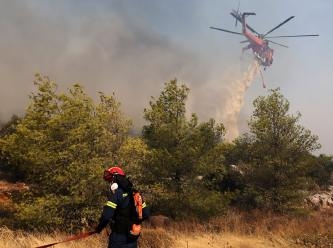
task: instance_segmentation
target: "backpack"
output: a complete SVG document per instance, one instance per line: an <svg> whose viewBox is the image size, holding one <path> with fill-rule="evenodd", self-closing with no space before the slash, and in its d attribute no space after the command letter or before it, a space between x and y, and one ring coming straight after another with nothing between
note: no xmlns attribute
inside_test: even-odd
<svg viewBox="0 0 333 248"><path fill-rule="evenodd" d="M142 196L140 192L136 190L133 190L131 194L133 195L130 198L131 209L130 224L130 231L129 233L130 237L135 239L139 237L141 233L141 224L144 219L143 216L143 201Z"/></svg>

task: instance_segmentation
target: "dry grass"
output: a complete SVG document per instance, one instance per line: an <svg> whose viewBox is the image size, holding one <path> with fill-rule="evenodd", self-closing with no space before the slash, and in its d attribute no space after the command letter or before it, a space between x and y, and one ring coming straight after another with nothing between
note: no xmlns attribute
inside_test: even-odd
<svg viewBox="0 0 333 248"><path fill-rule="evenodd" d="M323 212L314 212L308 215L295 217L279 215L270 213L263 213L259 211L254 211L241 213L237 212L228 212L225 216L216 218L209 221L208 223L202 224L195 221L191 222L187 221L183 222L172 223L171 229L185 233L193 233L197 232L212 233L233 233L245 235L266 236L275 235L286 236L284 235L290 236L308 233L320 233L322 234L333 233L333 209Z"/></svg>
<svg viewBox="0 0 333 248"><path fill-rule="evenodd" d="M230 233L218 234L198 233L190 235L180 233L172 235L163 229L152 230L154 229L146 229L140 240L139 245L140 248L191 248L212 247L219 248L259 248L278 247L282 248L292 247L290 242L285 241L279 242L276 240L270 240L265 238L231 234ZM14 232L4 228L0 230L0 248L30 248L51 243L62 240L66 237L64 234L57 233L45 235L39 234L25 234L21 232ZM78 241L73 241L56 245L57 248L92 248L103 248L107 247L107 237L103 235L97 235Z"/></svg>
<svg viewBox="0 0 333 248"><path fill-rule="evenodd" d="M189 236L180 235L175 241L173 248L209 248L268 248L272 247L279 248L288 248L299 247L291 241L284 239L280 237L270 237L272 238L244 235L240 235L228 233L219 234L201 234Z"/></svg>
<svg viewBox="0 0 333 248"><path fill-rule="evenodd" d="M48 244L60 241L65 239L68 235L63 234L58 232L55 232L51 234L34 234L32 233L28 234L20 231L14 232L6 228L0 228L0 248L30 248L34 247ZM95 235L78 241L73 241L57 245L54 247L61 248L82 248L101 247L105 247L107 240L106 236L99 235Z"/></svg>
<svg viewBox="0 0 333 248"><path fill-rule="evenodd" d="M194 221L193 222L173 223L171 228L171 232L175 242L175 248L217 247L228 248L238 248L273 247L277 248L294 247L307 247L324 248L333 247L333 210L329 210L324 212L314 212L308 215L290 217L257 211L246 212L244 213L230 212L224 216L212 220L204 225Z"/></svg>
<svg viewBox="0 0 333 248"><path fill-rule="evenodd" d="M273 247L277 248L298 247L333 247L333 211L321 212L317 212L305 217L295 217L293 218L265 213L264 217L262 213L254 211L247 213L239 213L231 212L223 217L217 218L205 224L194 221L180 222L173 223L165 229L153 229L145 227L140 240L140 248L199 248L203 247L234 248L268 248ZM34 247L51 243L65 239L69 235L58 232L49 234L36 234L32 233L28 234L20 231L14 232L6 228L0 228L0 248L28 247ZM107 246L107 234L101 234L89 237L79 241L73 241L55 246L57 248L87 248L89 247L102 248Z"/></svg>
<svg viewBox="0 0 333 248"><path fill-rule="evenodd" d="M174 241L172 235L166 230L160 228L158 229L145 229L142 234L142 236L139 241L139 247L142 248L169 248L174 245Z"/></svg>

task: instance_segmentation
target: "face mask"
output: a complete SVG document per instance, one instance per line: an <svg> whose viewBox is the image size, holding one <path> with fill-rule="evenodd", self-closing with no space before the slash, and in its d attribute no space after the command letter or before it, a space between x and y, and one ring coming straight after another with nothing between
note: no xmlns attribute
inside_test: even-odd
<svg viewBox="0 0 333 248"><path fill-rule="evenodd" d="M110 189L112 193L116 193L115 192L118 187L118 184L116 183L110 183Z"/></svg>

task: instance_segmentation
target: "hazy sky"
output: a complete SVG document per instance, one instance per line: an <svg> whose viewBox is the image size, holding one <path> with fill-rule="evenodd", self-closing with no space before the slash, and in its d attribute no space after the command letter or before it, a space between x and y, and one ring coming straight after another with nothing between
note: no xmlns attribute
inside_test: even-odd
<svg viewBox="0 0 333 248"><path fill-rule="evenodd" d="M234 27L234 21L229 12L238 7L238 0L170 0L166 1L146 0L93 0L0 0L0 120L5 121L13 114L22 113L27 106L28 96L34 89L32 82L36 72L40 72L56 81L62 90L77 82L81 83L92 97L96 97L99 90L107 94L114 92L121 103L123 111L132 119L137 127L142 125L143 108L147 107L151 96L158 96L167 81L176 78L191 88L188 106L189 111L197 113L202 121L211 117L221 121L218 114L224 111L231 94L230 81L236 79L248 65L252 55L247 52L241 60L242 37L209 29L211 25L237 31L241 31L241 25ZM275 41L288 45L289 49L271 45L274 50L274 64L264 73L267 89L263 88L258 76L245 93L238 121L239 132L246 130L246 123L252 112L252 101L260 95L266 95L268 89L280 87L283 95L290 101L291 113L298 111L302 114L301 124L317 135L322 146L320 153L333 154L333 83L332 79L333 37L333 2L329 0L282 0L278 1L250 0L241 0L240 11L254 11L258 15L248 17L248 23L260 33L266 32L293 14L295 18L271 34L273 35L320 34L317 38L299 38L277 39Z"/></svg>

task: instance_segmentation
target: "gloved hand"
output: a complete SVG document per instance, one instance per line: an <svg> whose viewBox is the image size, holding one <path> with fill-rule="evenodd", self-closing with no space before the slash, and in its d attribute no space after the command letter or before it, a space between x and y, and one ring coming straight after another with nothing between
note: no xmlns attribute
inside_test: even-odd
<svg viewBox="0 0 333 248"><path fill-rule="evenodd" d="M99 220L99 223L98 224L95 228L96 233L99 233L106 227L109 222L108 220L103 217L103 214Z"/></svg>

